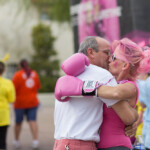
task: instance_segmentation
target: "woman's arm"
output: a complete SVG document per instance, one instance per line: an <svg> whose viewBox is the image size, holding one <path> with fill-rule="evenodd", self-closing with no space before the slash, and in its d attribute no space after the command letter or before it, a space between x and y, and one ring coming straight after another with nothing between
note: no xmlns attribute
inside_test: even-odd
<svg viewBox="0 0 150 150"><path fill-rule="evenodd" d="M120 101L112 106L112 107L117 114L124 123L126 125L132 125L136 120L137 122L138 117L138 113L137 112L133 107L135 104L135 103L137 96L137 89L134 84L130 83L126 83L122 84L118 84L118 85L114 87L110 86L103 86L99 87L97 92L98 94L98 96L108 99L115 99L122 100ZM124 100L129 100L129 102L127 101Z"/></svg>
<svg viewBox="0 0 150 150"><path fill-rule="evenodd" d="M117 114L124 123L126 125L132 125L136 120L137 122L138 116L138 114L136 110L132 107L130 105L127 101L119 101L119 102L113 105L112 107Z"/></svg>
<svg viewBox="0 0 150 150"><path fill-rule="evenodd" d="M98 88L97 91L97 95L103 98L110 99L114 99L123 100L127 99L129 100L135 98L136 100L137 94L137 89L134 84L130 83L126 83L122 84L118 84L118 85L113 87L111 86L106 86L104 85Z"/></svg>

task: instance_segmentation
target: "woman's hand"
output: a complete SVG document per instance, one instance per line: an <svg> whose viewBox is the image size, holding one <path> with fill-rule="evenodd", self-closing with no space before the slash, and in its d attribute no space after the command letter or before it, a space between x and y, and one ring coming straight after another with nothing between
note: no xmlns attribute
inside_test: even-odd
<svg viewBox="0 0 150 150"><path fill-rule="evenodd" d="M125 135L131 138L132 137L135 135L137 128L137 123L136 122L134 123L133 124L126 127L125 130Z"/></svg>

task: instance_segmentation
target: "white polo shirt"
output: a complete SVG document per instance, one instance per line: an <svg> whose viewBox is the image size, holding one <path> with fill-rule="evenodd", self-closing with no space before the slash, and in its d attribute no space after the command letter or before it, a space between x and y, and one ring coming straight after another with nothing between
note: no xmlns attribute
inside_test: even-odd
<svg viewBox="0 0 150 150"><path fill-rule="evenodd" d="M57 139L74 139L88 141L92 141L99 142L100 140L99 133L99 129L101 125L103 118L103 101L108 107L114 104L119 101L117 100L108 100L100 98L94 97L73 97L75 98L70 98L70 101L66 102L60 102L57 100L55 100L55 110L54 115L55 131L54 138ZM111 78L113 78L107 85L113 86L117 85L116 81L110 73L106 70L94 65L89 65L91 66L86 67L85 71L77 77L82 80L90 80L99 81L100 83L104 83L108 82Z"/></svg>

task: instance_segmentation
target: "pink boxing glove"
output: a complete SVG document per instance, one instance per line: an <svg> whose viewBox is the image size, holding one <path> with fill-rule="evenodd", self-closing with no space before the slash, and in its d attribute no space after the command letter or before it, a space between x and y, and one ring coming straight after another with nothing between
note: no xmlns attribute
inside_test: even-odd
<svg viewBox="0 0 150 150"><path fill-rule="evenodd" d="M60 101L65 102L69 100L69 97L74 96L82 96L80 95L87 96L92 96L96 95L96 91L97 83L99 82L93 81L83 81L73 76L65 75L67 76L64 76L58 79L55 87L55 95L56 99Z"/></svg>
<svg viewBox="0 0 150 150"><path fill-rule="evenodd" d="M82 53L78 53L74 54L62 63L61 68L64 72L68 75L76 76L82 73L83 71L84 73L85 67L86 64L88 67L89 63L90 65L88 57Z"/></svg>

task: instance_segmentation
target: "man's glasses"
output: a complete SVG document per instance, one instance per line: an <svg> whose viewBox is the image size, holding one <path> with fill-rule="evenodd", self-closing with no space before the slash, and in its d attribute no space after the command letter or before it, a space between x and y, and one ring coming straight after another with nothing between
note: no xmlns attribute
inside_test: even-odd
<svg viewBox="0 0 150 150"><path fill-rule="evenodd" d="M112 61L115 61L116 59L115 54L113 54L112 57Z"/></svg>
<svg viewBox="0 0 150 150"><path fill-rule="evenodd" d="M101 51L109 56L111 55L111 53L109 49L107 50L106 50Z"/></svg>

